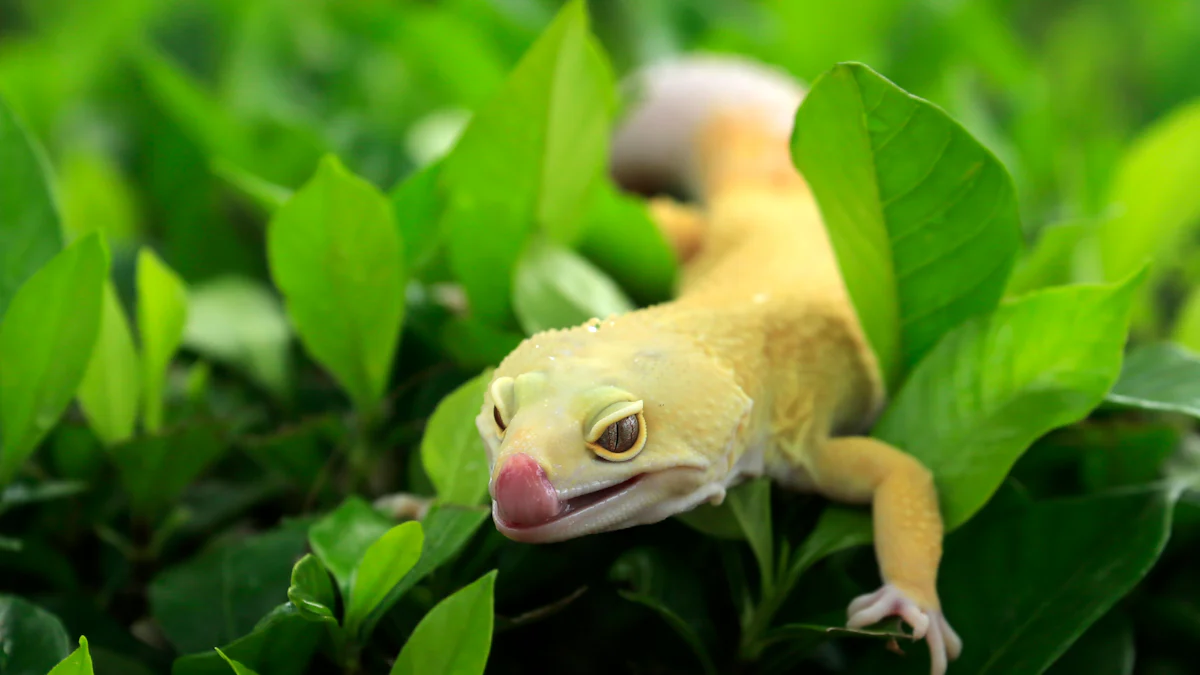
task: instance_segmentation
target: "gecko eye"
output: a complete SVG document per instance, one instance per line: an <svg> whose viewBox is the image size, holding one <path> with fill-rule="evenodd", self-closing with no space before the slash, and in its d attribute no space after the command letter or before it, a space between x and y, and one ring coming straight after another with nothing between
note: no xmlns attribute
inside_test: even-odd
<svg viewBox="0 0 1200 675"><path fill-rule="evenodd" d="M646 430L641 401L628 402L624 401L610 406L601 412L592 425L586 439L592 452L602 459L610 461L627 461L638 455L645 445L646 439Z"/></svg>

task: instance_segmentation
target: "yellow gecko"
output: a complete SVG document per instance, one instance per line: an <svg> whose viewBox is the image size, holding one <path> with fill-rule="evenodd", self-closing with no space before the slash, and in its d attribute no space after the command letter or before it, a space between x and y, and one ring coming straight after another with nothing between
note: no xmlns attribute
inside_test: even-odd
<svg viewBox="0 0 1200 675"><path fill-rule="evenodd" d="M653 198L651 211L683 263L677 296L668 302L569 329L539 333L526 339L494 370L476 423L487 450L494 523L505 536L526 543L551 542L660 521L706 502L721 503L728 487L763 474L785 488L818 493L840 502L872 505L876 553L884 585L848 604L848 627L860 627L899 615L931 649L933 675L941 675L963 646L941 611L936 585L944 532L931 473L906 452L865 436L886 398L881 375L846 290L815 200L789 157L789 138L803 90L794 80L758 65L728 58L692 57L653 66L635 76L640 98L613 137L612 171L622 185L681 186L696 197L699 207Z"/></svg>

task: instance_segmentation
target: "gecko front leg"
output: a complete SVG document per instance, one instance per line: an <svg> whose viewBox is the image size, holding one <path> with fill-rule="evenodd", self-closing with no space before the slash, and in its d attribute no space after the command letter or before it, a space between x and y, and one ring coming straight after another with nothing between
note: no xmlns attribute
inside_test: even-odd
<svg viewBox="0 0 1200 675"><path fill-rule="evenodd" d="M899 616L912 627L916 638L925 638L930 648L933 675L946 673L947 662L960 654L963 644L943 615L936 587L937 572L942 552L943 525L932 475L921 463L911 456L878 440L865 437L845 437L828 440L813 453L811 468L818 492L844 503L872 503L876 554L884 584L879 590L852 600L848 610L848 627L859 628L875 623L889 616Z"/></svg>

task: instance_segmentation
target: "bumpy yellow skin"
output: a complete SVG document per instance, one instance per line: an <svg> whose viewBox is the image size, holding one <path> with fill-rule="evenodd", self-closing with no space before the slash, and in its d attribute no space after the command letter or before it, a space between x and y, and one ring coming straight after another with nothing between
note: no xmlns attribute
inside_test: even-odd
<svg viewBox="0 0 1200 675"><path fill-rule="evenodd" d="M633 486L576 513L535 528L501 528L511 538L533 542L553 541L661 520L706 501L719 503L728 487L751 476L767 475L786 488L816 492L842 502L873 505L876 552L886 588L851 605L852 626L899 613L923 635L935 623L945 628L929 633L936 674L958 651L957 639L941 617L936 582L943 531L931 473L908 454L860 434L870 426L885 400L880 372L848 296L815 201L777 135L767 134L749 111L716 119L705 127L698 145L704 205L694 208L662 200L651 202L654 214L684 262L678 295L674 301L578 327L531 336L497 367L493 382L513 379L511 400L502 401L508 428L501 433L493 419L494 391L487 395L476 423L486 443L494 481L508 456L521 452L536 459L563 500L642 477ZM643 401L646 439L644 448L627 462L599 459L583 438L599 411L620 400ZM871 611L862 611L889 588L894 592Z"/></svg>

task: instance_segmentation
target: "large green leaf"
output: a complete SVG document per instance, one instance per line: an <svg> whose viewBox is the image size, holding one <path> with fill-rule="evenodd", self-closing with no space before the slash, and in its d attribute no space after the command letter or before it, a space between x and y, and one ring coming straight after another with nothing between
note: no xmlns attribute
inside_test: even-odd
<svg viewBox="0 0 1200 675"><path fill-rule="evenodd" d="M1115 217L1104 222L1098 233L1101 259L1106 280L1123 278L1152 258L1171 258L1170 248L1181 241L1185 227L1200 219L1200 194L1195 190L1194 177L1200 174L1200 100L1195 100L1172 111L1143 132L1127 150L1115 172L1109 195Z"/></svg>
<svg viewBox="0 0 1200 675"><path fill-rule="evenodd" d="M49 187L50 183L44 159L28 133L12 112L4 99L0 97L0 319L4 316L6 309L20 286L63 248L63 237L56 205Z"/></svg>
<svg viewBox="0 0 1200 675"><path fill-rule="evenodd" d="M289 382L288 356L292 330L278 298L264 285L248 278L228 276L197 285L189 295L188 317L183 336L183 344L207 357L234 367L271 392L280 396L285 393Z"/></svg>
<svg viewBox="0 0 1200 675"><path fill-rule="evenodd" d="M1133 675L1135 663L1135 646L1133 626L1129 619L1117 610L1113 610L1090 627L1046 672L1050 675Z"/></svg>
<svg viewBox="0 0 1200 675"><path fill-rule="evenodd" d="M105 281L104 294L99 334L86 371L78 389L78 399L82 410L87 417L92 429L103 442L110 445L126 441L133 435L137 423L141 372L137 354L126 315L112 283Z"/></svg>
<svg viewBox="0 0 1200 675"><path fill-rule="evenodd" d="M440 219L445 206L438 185L442 165L439 160L410 175L393 189L389 196L394 212L396 223L403 241L408 263L414 274L428 266L442 243Z"/></svg>
<svg viewBox="0 0 1200 675"><path fill-rule="evenodd" d="M15 295L0 325L0 431L3 441L0 447L0 485L8 483L45 435L54 426L73 397L85 373L99 331L104 285L109 266L108 254L100 235L92 233L63 250L26 282Z"/></svg>
<svg viewBox="0 0 1200 675"><path fill-rule="evenodd" d="M355 570L351 585L351 592L345 615L344 624L348 632L361 638L367 637L360 630L367 617L379 609L388 594L413 567L419 559L423 545L424 533L420 522L411 521L392 527L367 548Z"/></svg>
<svg viewBox="0 0 1200 675"><path fill-rule="evenodd" d="M520 324L527 336L546 330L565 328L578 325L592 318L603 319L633 310L635 306L615 282L585 259L568 248L536 236L519 260L515 274L513 306Z"/></svg>
<svg viewBox="0 0 1200 675"><path fill-rule="evenodd" d="M950 668L979 675L1039 675L1142 579L1155 563L1169 538L1176 493L1153 488L1082 498L1054 500L990 511L948 538L938 584L946 615L964 642L963 655ZM907 659L882 654L870 672L929 673L926 649L914 647Z"/></svg>
<svg viewBox="0 0 1200 675"><path fill-rule="evenodd" d="M917 366L872 433L920 459L935 474L948 530L966 521L990 498L1021 454L1043 433L1079 421L1100 404L1120 372L1132 300L1144 276L1138 275L1120 284L1067 286L1040 291L1001 305L992 316L976 318L952 332Z"/></svg>
<svg viewBox="0 0 1200 675"><path fill-rule="evenodd" d="M143 422L146 432L155 433L162 427L166 377L171 360L179 346L186 323L188 310L187 290L182 280L149 249L144 248L138 253L137 268L137 322L141 347Z"/></svg>
<svg viewBox="0 0 1200 675"><path fill-rule="evenodd" d="M818 201L850 295L893 389L944 334L969 317L989 312L1000 299L1020 244L1020 226L1012 181L999 161L941 109L907 93L862 64L841 64L817 79L797 113L791 153Z"/></svg>
<svg viewBox="0 0 1200 675"><path fill-rule="evenodd" d="M491 377L491 371L487 370L463 384L440 401L429 420L420 447L422 465L437 491L438 498L444 502L468 505L479 504L487 492L489 474L485 449L474 422L484 399L484 392Z"/></svg>
<svg viewBox="0 0 1200 675"><path fill-rule="evenodd" d="M152 614L165 635L181 653L199 652L234 641L252 632L259 620L286 598L293 562L303 553L305 546L305 529L293 525L216 548L158 575L149 586L149 597Z"/></svg>
<svg viewBox="0 0 1200 675"><path fill-rule="evenodd" d="M1182 413L1200 418L1200 357L1179 345L1168 343L1150 343L1137 348L1126 358L1120 377L1107 397L1108 401L1120 405L1143 409Z"/></svg>
<svg viewBox="0 0 1200 675"><path fill-rule="evenodd" d="M79 642L80 646L65 659L53 668L47 675L94 675L93 664L86 637L81 636Z"/></svg>
<svg viewBox="0 0 1200 675"><path fill-rule="evenodd" d="M327 156L320 164L316 173L272 218L268 232L268 255L273 279L283 293L289 315L307 351L335 377L361 411L373 411L384 394L398 344L404 311L404 290L407 277L403 249L389 201L373 186L347 171L335 157Z"/></svg>
<svg viewBox="0 0 1200 675"><path fill-rule="evenodd" d="M511 276L529 234L539 228L563 244L577 240L586 194L605 166L610 122L614 101L612 74L589 33L587 15L583 0L569 2L521 59L498 92L475 113L453 151L442 162L440 183L448 196L446 219L449 263L456 277L462 282L475 314L497 324L510 318Z"/></svg>
<svg viewBox="0 0 1200 675"><path fill-rule="evenodd" d="M69 656L71 651L68 635L59 619L42 608L19 597L10 595L0 595L0 644L5 645L3 658L0 662L0 672L4 675L45 675L61 661Z"/></svg>
<svg viewBox="0 0 1200 675"><path fill-rule="evenodd" d="M652 218L644 201L634 196L624 194L608 180L602 180L598 184L587 218L587 223L579 243L580 253L609 275L640 304L645 305L668 300L674 290L678 264L674 253L662 232Z"/></svg>
<svg viewBox="0 0 1200 675"><path fill-rule="evenodd" d="M308 538L313 551L338 582L338 587L343 598L350 598L353 573L368 548L392 527L393 523L360 498L353 496L348 498L335 510L314 523L309 529Z"/></svg>
<svg viewBox="0 0 1200 675"><path fill-rule="evenodd" d="M271 675L303 675L320 643L320 637L324 629L321 624L307 620L288 602L276 607L253 627L250 633L221 647L221 655L210 647L202 652L178 658L172 666L171 675L229 675L230 667L225 658L236 660L248 668Z"/></svg>
<svg viewBox="0 0 1200 675"><path fill-rule="evenodd" d="M419 623L400 652L389 675L483 675L491 645L493 623L493 591L497 571L492 571L438 603Z"/></svg>

